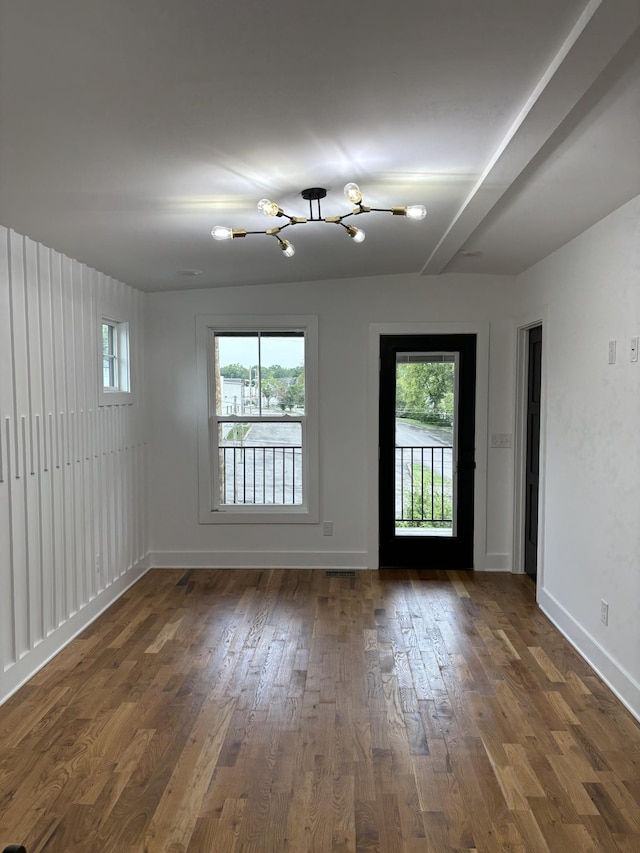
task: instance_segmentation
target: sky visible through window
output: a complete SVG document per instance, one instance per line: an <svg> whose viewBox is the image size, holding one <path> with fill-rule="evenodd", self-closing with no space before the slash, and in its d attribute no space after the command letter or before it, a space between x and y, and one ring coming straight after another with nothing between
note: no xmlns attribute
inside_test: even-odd
<svg viewBox="0 0 640 853"><path fill-rule="evenodd" d="M264 367L279 365L286 368L302 366L304 362L304 337L263 337L261 341L261 362ZM248 368L258 363L258 343L256 337L220 337L220 363L221 367L232 364L239 364Z"/></svg>

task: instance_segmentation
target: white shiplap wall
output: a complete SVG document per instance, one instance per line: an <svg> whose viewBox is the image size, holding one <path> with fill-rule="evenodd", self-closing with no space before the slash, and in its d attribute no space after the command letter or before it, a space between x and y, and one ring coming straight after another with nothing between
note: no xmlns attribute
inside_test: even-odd
<svg viewBox="0 0 640 853"><path fill-rule="evenodd" d="M143 294L14 232L0 227L0 703L143 573L147 551L143 385ZM98 312L104 303L117 309L119 318L129 320L130 331L133 404L98 406L99 359Z"/></svg>

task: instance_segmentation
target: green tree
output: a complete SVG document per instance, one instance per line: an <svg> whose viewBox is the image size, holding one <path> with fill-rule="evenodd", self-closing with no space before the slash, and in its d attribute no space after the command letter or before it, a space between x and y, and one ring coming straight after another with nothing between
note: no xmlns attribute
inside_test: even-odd
<svg viewBox="0 0 640 853"><path fill-rule="evenodd" d="M290 398L288 394L289 390L289 384L288 380L284 378L280 378L275 381L274 390L275 397L279 408L284 412L289 404L290 402Z"/></svg>
<svg viewBox="0 0 640 853"><path fill-rule="evenodd" d="M266 402L266 407L269 407L271 399L275 396L276 389L272 381L266 381L263 379L261 387L263 396Z"/></svg>
<svg viewBox="0 0 640 853"><path fill-rule="evenodd" d="M404 487L402 499L402 517L406 521L396 521L396 526L402 528L416 528L421 527L450 529L452 525L453 509L451 481L417 464L412 464L410 471L410 483Z"/></svg>
<svg viewBox="0 0 640 853"><path fill-rule="evenodd" d="M288 376L287 369L278 364L269 366L266 370L268 371L270 377L274 379L282 379Z"/></svg>
<svg viewBox="0 0 640 853"><path fill-rule="evenodd" d="M295 381L304 373L304 369L302 365L297 366L293 367L287 369L287 374L289 378Z"/></svg>
<svg viewBox="0 0 640 853"><path fill-rule="evenodd" d="M291 385L289 386L286 391L282 400L282 407L284 412L284 408L288 409L291 412L295 404L295 399L293 390Z"/></svg>
<svg viewBox="0 0 640 853"><path fill-rule="evenodd" d="M266 367L262 367L262 371L263 375L269 374L268 375L270 379L289 379L294 380L305 371L303 365L287 368L277 364Z"/></svg>
<svg viewBox="0 0 640 853"><path fill-rule="evenodd" d="M440 408L442 414L450 424L453 423L454 411L454 395L453 390L446 392L443 396L441 401Z"/></svg>
<svg viewBox="0 0 640 853"><path fill-rule="evenodd" d="M295 380L290 386L289 390L294 405L298 407L304 407L305 403L305 394L304 373L299 373Z"/></svg>
<svg viewBox="0 0 640 853"><path fill-rule="evenodd" d="M220 374L222 377L232 379L232 378L241 379L249 379L249 368L237 363L233 363L220 368Z"/></svg>
<svg viewBox="0 0 640 853"><path fill-rule="evenodd" d="M396 411L398 415L405 414L415 419L425 421L435 418L451 422L453 415L454 385L454 364L450 362L419 363L399 364L397 368Z"/></svg>

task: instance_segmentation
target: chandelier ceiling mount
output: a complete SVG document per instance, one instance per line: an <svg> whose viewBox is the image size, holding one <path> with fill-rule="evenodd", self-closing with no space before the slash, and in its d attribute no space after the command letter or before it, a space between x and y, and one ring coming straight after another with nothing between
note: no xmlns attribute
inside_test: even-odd
<svg viewBox="0 0 640 853"><path fill-rule="evenodd" d="M389 208L374 208L363 204L361 192L357 184L350 182L343 188L346 199L356 206L349 212L338 216L322 217L321 202L327 195L326 188L316 187L308 188L301 191L301 197L309 202L309 217L290 216L276 203L264 198L259 201L257 206L259 211L268 216L288 219L285 224L261 231L248 231L244 229L235 229L224 226L215 226L210 233L215 240L235 239L255 234L264 234L275 237L285 257L292 257L296 250L289 240L281 238L279 234L287 227L312 222L322 222L341 225L347 234L356 244L365 240L365 232L352 224L342 221L350 217L373 212L388 212L395 216L404 216L411 219L420 220L426 216L426 208L422 205L400 206Z"/></svg>

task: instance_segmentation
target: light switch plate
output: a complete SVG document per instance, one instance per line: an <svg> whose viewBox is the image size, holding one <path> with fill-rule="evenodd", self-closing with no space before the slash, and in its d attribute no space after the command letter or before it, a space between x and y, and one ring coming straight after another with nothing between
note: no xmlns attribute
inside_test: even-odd
<svg viewBox="0 0 640 853"><path fill-rule="evenodd" d="M491 448L511 448L512 444L512 434L502 433L495 433L491 435Z"/></svg>

